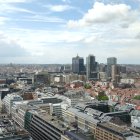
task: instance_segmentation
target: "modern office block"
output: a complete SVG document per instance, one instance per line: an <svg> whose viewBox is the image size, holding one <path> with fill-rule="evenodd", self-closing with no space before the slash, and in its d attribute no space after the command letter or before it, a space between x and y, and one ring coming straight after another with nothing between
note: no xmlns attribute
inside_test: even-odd
<svg viewBox="0 0 140 140"><path fill-rule="evenodd" d="M117 58L113 57L109 57L108 59L107 57L107 74L108 78L111 78L112 72L111 73L112 67L112 65L116 65L117 63Z"/></svg>
<svg viewBox="0 0 140 140"><path fill-rule="evenodd" d="M86 59L86 72L87 78L88 80L93 79L97 79L98 75L97 77L97 62L95 62L95 56L93 55L89 55Z"/></svg>
<svg viewBox="0 0 140 140"><path fill-rule="evenodd" d="M24 99L22 97L14 93L12 94L8 94L8 95L4 97L3 102L5 111L9 114L11 114L11 110L14 103L14 102L18 101L22 101Z"/></svg>
<svg viewBox="0 0 140 140"><path fill-rule="evenodd" d="M98 124L98 126L96 130L96 140L129 140L133 139L137 140L140 138L135 137L132 132L124 127L120 127L119 125L115 125L115 124L109 122L105 122L105 123Z"/></svg>
<svg viewBox="0 0 140 140"><path fill-rule="evenodd" d="M30 133L34 140L59 140L61 139L61 135L65 133L63 132L67 129L61 125L60 121L57 120L55 116L52 116L46 113L43 114L40 112L29 111L31 112L27 112L25 118L25 127Z"/></svg>
<svg viewBox="0 0 140 140"><path fill-rule="evenodd" d="M77 73L80 74L84 72L84 60L81 56L80 58L77 54L77 56L72 58L72 71L73 73Z"/></svg>

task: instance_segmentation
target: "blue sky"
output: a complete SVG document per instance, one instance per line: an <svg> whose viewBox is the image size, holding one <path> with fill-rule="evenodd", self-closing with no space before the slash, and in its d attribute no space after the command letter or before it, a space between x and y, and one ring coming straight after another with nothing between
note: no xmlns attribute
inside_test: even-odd
<svg viewBox="0 0 140 140"><path fill-rule="evenodd" d="M114 56L118 58L118 63L135 64L140 64L140 0L0 0L0 63L36 63L40 64L57 63L71 63L71 59L78 54L82 57L86 58L90 54L96 55L96 60L100 63L106 63L106 58Z"/></svg>

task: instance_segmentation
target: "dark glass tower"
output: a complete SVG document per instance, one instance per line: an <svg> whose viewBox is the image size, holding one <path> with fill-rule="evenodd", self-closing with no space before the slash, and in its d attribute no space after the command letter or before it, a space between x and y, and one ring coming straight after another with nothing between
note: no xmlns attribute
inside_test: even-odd
<svg viewBox="0 0 140 140"><path fill-rule="evenodd" d="M80 58L77 54L77 56L72 58L72 72L75 73L80 74L84 72L84 60L81 56Z"/></svg>
<svg viewBox="0 0 140 140"><path fill-rule="evenodd" d="M90 79L97 79L97 62L95 60L95 56L93 55L89 55L86 59L86 73L88 81Z"/></svg>

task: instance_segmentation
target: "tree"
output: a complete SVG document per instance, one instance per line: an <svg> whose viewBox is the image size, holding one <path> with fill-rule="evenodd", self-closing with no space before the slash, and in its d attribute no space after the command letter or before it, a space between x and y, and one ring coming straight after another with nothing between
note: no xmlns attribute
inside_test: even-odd
<svg viewBox="0 0 140 140"><path fill-rule="evenodd" d="M96 99L100 101L102 101L109 100L108 95L107 97L104 91L102 91L98 93L98 96L96 96Z"/></svg>
<svg viewBox="0 0 140 140"><path fill-rule="evenodd" d="M136 97L135 95L133 99L140 100L140 95L136 95Z"/></svg>
<svg viewBox="0 0 140 140"><path fill-rule="evenodd" d="M87 89L90 89L91 87L91 85L87 84L86 84L83 86Z"/></svg>

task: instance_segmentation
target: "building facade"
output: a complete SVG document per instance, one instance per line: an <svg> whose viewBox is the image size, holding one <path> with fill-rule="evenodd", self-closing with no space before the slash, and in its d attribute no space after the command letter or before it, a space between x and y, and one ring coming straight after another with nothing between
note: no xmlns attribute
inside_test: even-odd
<svg viewBox="0 0 140 140"><path fill-rule="evenodd" d="M112 72L112 65L116 65L117 63L117 58L113 57L109 57L108 59L107 57L107 74L108 78L111 78Z"/></svg>
<svg viewBox="0 0 140 140"><path fill-rule="evenodd" d="M86 59L86 72L87 78L88 80L93 79L97 79L97 62L95 62L95 56L93 55L89 55Z"/></svg>
<svg viewBox="0 0 140 140"><path fill-rule="evenodd" d="M9 94L6 96L5 97L3 100L4 108L5 112L8 112L6 113L11 114L11 110L14 103L14 102L18 101L22 101L24 99L22 97L18 95L13 93L14 94Z"/></svg>
<svg viewBox="0 0 140 140"><path fill-rule="evenodd" d="M117 84L119 82L120 74L120 66L118 65L112 65L111 68L111 73L112 81L115 81Z"/></svg>
<svg viewBox="0 0 140 140"><path fill-rule="evenodd" d="M77 56L72 58L72 71L73 73L77 73L80 74L84 72L84 60L81 56L80 58L77 54Z"/></svg>

